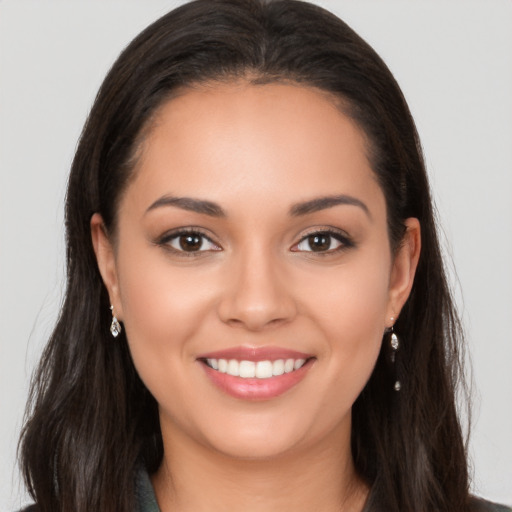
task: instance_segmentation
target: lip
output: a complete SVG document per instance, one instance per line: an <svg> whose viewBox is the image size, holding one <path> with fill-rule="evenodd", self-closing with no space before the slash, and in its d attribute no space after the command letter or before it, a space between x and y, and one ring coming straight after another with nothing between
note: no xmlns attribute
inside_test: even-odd
<svg viewBox="0 0 512 512"><path fill-rule="evenodd" d="M314 355L278 347L266 346L268 347L248 347L240 346L203 354L199 355L196 359L227 359L246 360L255 362L267 360L274 361L280 359L310 359Z"/></svg>
<svg viewBox="0 0 512 512"><path fill-rule="evenodd" d="M301 382L306 376L317 358L309 354L277 347L236 347L228 349L202 354L197 359L207 376L214 385L223 392L235 398L252 401L261 401L273 399L283 394ZM306 359L306 363L299 369L288 373L264 379L252 378L242 378L217 371L206 364L206 359L228 359L244 360L256 362L267 360L274 361L280 359Z"/></svg>

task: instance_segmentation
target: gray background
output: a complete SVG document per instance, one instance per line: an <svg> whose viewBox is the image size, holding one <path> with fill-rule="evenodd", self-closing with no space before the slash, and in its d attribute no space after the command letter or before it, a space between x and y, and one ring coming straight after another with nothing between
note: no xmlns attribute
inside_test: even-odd
<svg viewBox="0 0 512 512"><path fill-rule="evenodd" d="M393 71L408 100L422 138L440 217L451 279L467 331L474 371L474 423L470 451L474 466L473 490L488 498L512 504L512 145L512 4L506 0L456 1L437 0L331 1L318 2L336 12L375 47ZM14 510L27 500L15 466L15 452L31 371L52 328L62 296L64 246L62 228L62 209L67 173L79 133L100 82L118 53L142 28L180 2L164 1L90 1L13 0L0 2L0 511Z"/></svg>

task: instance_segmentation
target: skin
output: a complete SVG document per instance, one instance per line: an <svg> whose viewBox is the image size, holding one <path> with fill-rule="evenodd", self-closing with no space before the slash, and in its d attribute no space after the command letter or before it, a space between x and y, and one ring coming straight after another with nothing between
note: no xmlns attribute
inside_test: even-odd
<svg viewBox="0 0 512 512"><path fill-rule="evenodd" d="M364 136L353 122L341 113L331 98L315 89L283 84L251 85L241 82L230 84L215 84L186 91L160 108L155 124L144 143L134 176L121 199L115 245L105 234L100 215L94 215L91 222L92 237L100 269L117 317L123 322L134 363L143 381L159 403L165 459L153 482L161 509L207 511L362 510L368 489L355 473L350 450L351 406L369 378L377 358L385 329L393 324L409 294L420 251L420 228L417 219L408 219L406 235L399 251L393 255L388 239L385 199L366 156ZM238 346L260 347L272 345L312 354L316 358L302 381L283 394L270 400L252 401L231 397L211 384L197 355ZM216 217L167 204L147 209L163 196L188 197L215 202L226 216ZM363 204L339 204L303 215L289 215L294 204L332 195L347 195ZM182 227L196 227L212 241L203 241L202 251L179 253L179 239L163 235ZM342 243L330 237L331 249L313 251L307 235L332 228L343 235Z"/></svg>

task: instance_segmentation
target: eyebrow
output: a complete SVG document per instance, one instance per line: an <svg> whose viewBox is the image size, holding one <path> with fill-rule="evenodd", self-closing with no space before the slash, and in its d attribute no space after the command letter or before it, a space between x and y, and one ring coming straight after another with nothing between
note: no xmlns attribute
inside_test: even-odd
<svg viewBox="0 0 512 512"><path fill-rule="evenodd" d="M301 216L334 207L340 205L350 205L359 207L371 218L369 210L365 203L354 197L346 195L334 195L316 198L295 204L290 208L289 213L292 216ZM160 198L150 205L146 212L162 207L166 207L171 206L180 208L185 210L207 215L214 217L226 217L224 210L217 204L210 201L186 197L177 197L166 195Z"/></svg>
<svg viewBox="0 0 512 512"><path fill-rule="evenodd" d="M371 214L366 204L360 200L354 197L346 195L335 195L322 197L294 204L290 209L290 216L300 216L305 215L340 205L352 205L361 208L371 220Z"/></svg>
<svg viewBox="0 0 512 512"><path fill-rule="evenodd" d="M153 202L146 211L146 213L157 208L171 206L177 207L185 210L207 215L214 217L225 217L226 215L224 211L220 206L213 202L205 200L196 199L188 197L177 197L166 195Z"/></svg>

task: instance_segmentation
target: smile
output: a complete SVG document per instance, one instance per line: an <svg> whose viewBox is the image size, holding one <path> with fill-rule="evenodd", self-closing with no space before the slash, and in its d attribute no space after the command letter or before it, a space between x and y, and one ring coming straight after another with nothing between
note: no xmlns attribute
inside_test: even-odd
<svg viewBox="0 0 512 512"><path fill-rule="evenodd" d="M271 347L252 348L248 347L237 347L203 355L197 358L204 370L211 383L222 392L239 399L254 401L268 400L280 396L297 385L304 379L316 360L313 355L286 349Z"/></svg>
<svg viewBox="0 0 512 512"><path fill-rule="evenodd" d="M307 359L279 359L274 361L266 360L257 362L248 360L224 359L207 358L206 363L209 367L221 373L224 373L236 377L247 379L253 378L260 379L267 379L296 371L300 369L305 363Z"/></svg>

